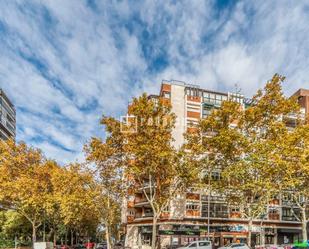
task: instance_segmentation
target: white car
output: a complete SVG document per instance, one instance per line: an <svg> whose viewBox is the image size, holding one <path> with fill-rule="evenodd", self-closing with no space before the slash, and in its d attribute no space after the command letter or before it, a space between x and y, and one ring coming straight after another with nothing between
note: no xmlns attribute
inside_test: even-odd
<svg viewBox="0 0 309 249"><path fill-rule="evenodd" d="M217 248L220 249L251 249L244 243L231 243L231 244L221 247Z"/></svg>
<svg viewBox="0 0 309 249"><path fill-rule="evenodd" d="M177 249L212 249L212 245L210 241L209 241L203 240L205 241L193 241L187 244L186 246L180 247Z"/></svg>

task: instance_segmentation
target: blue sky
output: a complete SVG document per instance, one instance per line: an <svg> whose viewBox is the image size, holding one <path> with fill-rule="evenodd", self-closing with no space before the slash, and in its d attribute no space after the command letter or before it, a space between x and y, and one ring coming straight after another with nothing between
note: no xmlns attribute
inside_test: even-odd
<svg viewBox="0 0 309 249"><path fill-rule="evenodd" d="M162 79L176 79L199 85L205 88L217 90L233 90L236 83L242 90L243 94L250 96L277 72L288 77L284 86L285 94L291 94L300 87L309 88L309 2L300 0L256 1L198 1L136 0L128 1L62 0L26 1L0 0L0 87L4 89L17 107L17 138L42 149L48 157L54 158L63 163L83 159L82 145L93 136L104 136L103 128L98 124L102 114L118 116L124 113L127 105L131 98L144 92L157 93Z"/></svg>

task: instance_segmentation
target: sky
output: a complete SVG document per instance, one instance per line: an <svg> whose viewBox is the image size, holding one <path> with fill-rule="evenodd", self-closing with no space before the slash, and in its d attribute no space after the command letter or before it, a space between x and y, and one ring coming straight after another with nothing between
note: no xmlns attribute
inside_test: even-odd
<svg viewBox="0 0 309 249"><path fill-rule="evenodd" d="M47 157L55 159L63 164L83 160L83 145L93 136L104 137L104 128L98 123L103 114L118 117L125 114L127 105L132 98L144 92L158 94L162 80L179 80L208 89L220 91L233 91L236 84L246 96L250 97L276 73L287 76L283 87L286 94L290 95L300 88L309 88L309 1L296 0L266 0L244 1L228 0L206 1L195 0L179 1L157 0L108 1L100 0L26 0L22 1L0 0L0 86L14 103L17 113L17 140L41 148Z"/></svg>

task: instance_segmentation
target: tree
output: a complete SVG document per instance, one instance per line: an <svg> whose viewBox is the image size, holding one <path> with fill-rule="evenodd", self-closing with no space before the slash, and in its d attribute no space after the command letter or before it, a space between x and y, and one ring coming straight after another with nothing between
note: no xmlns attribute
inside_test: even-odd
<svg viewBox="0 0 309 249"><path fill-rule="evenodd" d="M30 224L26 218L15 211L13 210L9 210L7 211L0 211L0 247L13 247L14 245L14 240L17 240L19 245L27 245L31 244L31 237L28 235L31 234L32 226L31 228Z"/></svg>
<svg viewBox="0 0 309 249"><path fill-rule="evenodd" d="M190 168L191 165L186 163L180 159L180 155L173 146L172 129L174 128L175 116L171 111L171 106L166 104L160 99L157 101L151 101L145 94L138 98L134 98L132 103L129 108L129 114L135 118L136 126L134 123L135 132L131 132L125 133L125 150L129 158L128 162L127 173L135 184L133 186L136 190L141 189L151 208L153 213L152 230L152 249L156 248L157 244L157 223L164 210L169 207L171 201L175 198L177 194L187 190L193 184L196 171Z"/></svg>
<svg viewBox="0 0 309 249"><path fill-rule="evenodd" d="M278 156L281 161L281 169L283 173L282 181L280 183L279 188L282 189L283 195L288 194L291 198L289 203L296 219L302 223L302 235L303 241L308 241L307 232L307 225L309 221L309 150L309 124L304 122L304 120L299 120L299 123L296 128L291 131L285 133L285 136L282 136L280 140L281 142L280 147L278 150ZM300 211L300 215L296 215L293 210L296 206Z"/></svg>
<svg viewBox="0 0 309 249"><path fill-rule="evenodd" d="M94 201L96 204L96 208L100 218L101 222L105 229L106 240L108 249L112 248L111 232L113 227L117 226L120 222L120 210L121 200L125 192L125 187L123 179L124 163L124 155L123 150L124 142L124 138L121 133L119 122L112 118L103 117L101 123L105 125L107 133L111 134L104 143L101 139L96 138L92 138L89 144L85 145L85 150L87 157L87 161L90 163L94 163L96 167L93 172L96 177L93 187L96 193L94 197Z"/></svg>
<svg viewBox="0 0 309 249"><path fill-rule="evenodd" d="M267 215L267 206L275 194L278 194L278 185L282 180L282 172L280 162L276 148L280 145L278 138L288 130L286 123L285 117L299 109L295 99L289 99L284 96L281 87L284 77L276 74L266 85L263 90L259 90L252 100L251 104L248 107L241 103L234 101L233 96L227 101L223 102L221 108L213 111L206 120L201 120L197 127L193 130L193 134L187 133L188 144L186 145L194 156L198 166L204 168L209 183L212 169L218 168L221 172L221 180L217 186L222 190L221 193L229 204L240 206L240 211L242 216L248 218L248 244L251 245L252 224L254 219L259 219L263 216Z"/></svg>
<svg viewBox="0 0 309 249"><path fill-rule="evenodd" d="M186 189L192 182L194 170L189 170L188 165L185 161L181 161L181 154L176 151L172 144L173 141L171 133L175 122L175 115L171 113L171 106L164 104L160 98L157 102L150 100L145 94L138 98L134 98L131 105L129 106L127 122L119 121L104 116L101 123L105 125L107 133L107 137L104 142L94 137L86 149L89 162L94 162L98 170L102 188L103 196L107 201L105 205L110 205L108 199L116 203L117 197L125 193L119 193L119 189L132 192L143 190L142 191L150 206L153 212L152 241L152 248L157 247L157 223L165 209L169 207L170 201L175 198L176 194ZM111 215L102 220L110 222Z"/></svg>
<svg viewBox="0 0 309 249"><path fill-rule="evenodd" d="M225 168L223 174L228 180L229 196L231 201L236 201L242 204L243 215L248 218L249 222L248 227L248 244L251 245L251 241L252 223L253 219L261 218L261 215L267 215L266 207L274 195L278 194L278 185L282 180L281 160L276 150L281 144L277 138L285 135L288 129L285 118L292 113L296 112L299 108L295 100L284 96L281 85L285 78L276 74L266 85L263 90L259 90L253 98L252 105L247 108L239 109L239 117L235 128L229 130L226 135L229 138L234 136L235 131L239 133L240 137L243 142L240 148L242 152L240 157L236 158L229 166Z"/></svg>
<svg viewBox="0 0 309 249"><path fill-rule="evenodd" d="M10 209L14 210L26 218L32 224L32 239L33 243L36 242L36 230L41 224L44 211L44 206L50 187L50 182L48 178L48 166L39 150L29 147L23 143L17 144L11 140L6 142L1 140L0 145L0 202L2 207L6 209Z"/></svg>
<svg viewBox="0 0 309 249"><path fill-rule="evenodd" d="M197 187L201 189L206 189L208 193L208 235L209 237L210 221L210 203L211 195L215 193L217 194L222 193L226 186L221 184L219 180L215 175L219 175L220 179L220 173L233 162L239 158L243 152L240 148L244 147L244 138L236 129L231 128L231 124L239 119L240 111L240 106L237 102L229 101L224 101L220 109L216 109L205 119L200 120L197 125L190 127L185 135L186 142L183 146L182 150L185 160L195 169L199 172L201 172Z"/></svg>
<svg viewBox="0 0 309 249"><path fill-rule="evenodd" d="M72 237L73 230L80 232L84 232L84 228L88 228L90 230L96 230L99 223L98 220L98 216L96 212L96 207L94 201L94 193L91 187L94 179L90 172L86 171L81 164L75 163L59 169L53 174L53 185L54 197L59 206L60 216L63 221L65 232L65 240L67 240L67 235L70 229L71 231L71 243L73 242ZM85 236L88 236L87 232Z"/></svg>

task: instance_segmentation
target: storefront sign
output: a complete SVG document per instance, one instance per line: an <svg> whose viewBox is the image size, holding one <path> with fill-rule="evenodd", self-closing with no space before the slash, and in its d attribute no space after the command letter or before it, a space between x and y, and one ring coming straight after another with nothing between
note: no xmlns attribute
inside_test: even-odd
<svg viewBox="0 0 309 249"><path fill-rule="evenodd" d="M200 231L196 231L190 230L192 231L186 230L188 231L175 230L177 231L169 230L159 230L159 235L194 235L198 236L200 235Z"/></svg>

